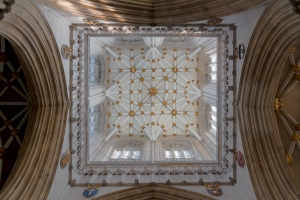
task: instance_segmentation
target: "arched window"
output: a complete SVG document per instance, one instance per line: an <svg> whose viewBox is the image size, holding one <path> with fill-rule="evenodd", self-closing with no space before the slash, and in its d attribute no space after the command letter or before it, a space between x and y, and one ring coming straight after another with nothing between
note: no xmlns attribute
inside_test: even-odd
<svg viewBox="0 0 300 200"><path fill-rule="evenodd" d="M192 147L192 145L188 142L184 142L172 141L174 142L169 141L169 142L163 144L164 154L164 155L165 160L193 160L194 158L194 153ZM187 144L188 143L190 144Z"/></svg>
<svg viewBox="0 0 300 200"><path fill-rule="evenodd" d="M211 110L216 113L217 113L217 107L211 105Z"/></svg>
<svg viewBox="0 0 300 200"><path fill-rule="evenodd" d="M89 134L93 134L97 129L98 131L98 123L100 116L100 112L98 104L97 106L92 107L90 108L90 112L88 121L89 125Z"/></svg>
<svg viewBox="0 0 300 200"><path fill-rule="evenodd" d="M114 147L111 155L110 158L113 161L124 161L133 160L137 160L141 159L142 145L138 144L135 142L131 143L133 144L118 145Z"/></svg>
<svg viewBox="0 0 300 200"><path fill-rule="evenodd" d="M90 83L93 84L99 84L101 77L101 63L99 57L100 56L91 55L90 60L89 72L90 74Z"/></svg>
<svg viewBox="0 0 300 200"><path fill-rule="evenodd" d="M208 71L209 73L207 75L211 82L216 82L217 80L217 56L216 49L214 49L208 53L209 59L208 67Z"/></svg>

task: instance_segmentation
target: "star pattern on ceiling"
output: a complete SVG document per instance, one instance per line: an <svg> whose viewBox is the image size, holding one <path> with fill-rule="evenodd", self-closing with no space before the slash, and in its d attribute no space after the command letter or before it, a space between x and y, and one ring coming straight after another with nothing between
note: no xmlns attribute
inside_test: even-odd
<svg viewBox="0 0 300 200"><path fill-rule="evenodd" d="M110 86L105 92L106 96L111 100L108 101L109 109L108 115L110 123L107 125L110 131L106 138L106 141L116 134L119 138L121 135L138 136L142 137L146 134L150 140L156 140L161 134L165 137L168 135L176 136L181 135L189 136L191 134L199 140L201 139L198 133L198 103L197 99L201 96L201 92L198 87L198 81L197 54L201 49L200 47L192 51L189 49L176 49L168 50L165 48L160 50L156 47L151 47L148 49L132 49L122 51L119 47L116 52L108 47L106 49L112 57L108 57L109 63L109 67L108 71L110 74L108 82Z"/></svg>

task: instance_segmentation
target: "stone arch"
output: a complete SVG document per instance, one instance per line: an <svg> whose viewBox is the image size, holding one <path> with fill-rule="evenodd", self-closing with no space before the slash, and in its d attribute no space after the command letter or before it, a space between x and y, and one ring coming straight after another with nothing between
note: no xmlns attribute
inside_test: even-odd
<svg viewBox="0 0 300 200"><path fill-rule="evenodd" d="M115 192L92 199L95 200L136 200L134 199L143 200L151 199L162 200L196 200L194 199L201 200L214 200L216 199L205 195L182 189L169 186L158 185L156 186L139 186Z"/></svg>
<svg viewBox="0 0 300 200"><path fill-rule="evenodd" d="M223 0L222 2L216 1L196 0L186 1L178 0L166 3L165 1L158 2L151 0L144 1L141 3L137 1L130 1L116 2L112 0L105 1L105 3L100 1L96 4L91 1L79 2L73 3L73 1L42 0L38 0L38 2L46 5L58 10L70 13L84 18L97 19L105 21L114 21L125 24L131 23L132 24L147 24L151 23L160 24L180 24L189 22L205 20L219 17L231 15L248 10L257 6L261 5L268 0L254 0L250 1L244 0L238 0L234 1L230 0ZM111 10L106 8L113 8L115 12L111 12ZM76 3L77 9L72 9ZM118 13L117 18L114 13Z"/></svg>
<svg viewBox="0 0 300 200"><path fill-rule="evenodd" d="M296 182L292 176L285 159L285 155L281 141L274 111L272 111L281 70L288 53L286 50L291 48L295 40L300 37L300 32L299 19L298 15L294 14L288 1L272 1L257 24L250 41L245 59L239 88L239 92L237 101L238 105L238 116L240 127L241 136L250 176L257 198L258 199L297 199L300 197Z"/></svg>
<svg viewBox="0 0 300 200"><path fill-rule="evenodd" d="M0 34L10 41L19 58L24 70L28 85L31 107L31 111L28 122L26 133L22 147L12 172L0 193L0 199L6 200L23 199L46 199L48 195L59 162L66 125L68 106L68 96L65 76L59 51L55 40L51 30L45 18L35 4L30 0L17 0L13 6L11 12L5 15L4 19L0 23Z"/></svg>

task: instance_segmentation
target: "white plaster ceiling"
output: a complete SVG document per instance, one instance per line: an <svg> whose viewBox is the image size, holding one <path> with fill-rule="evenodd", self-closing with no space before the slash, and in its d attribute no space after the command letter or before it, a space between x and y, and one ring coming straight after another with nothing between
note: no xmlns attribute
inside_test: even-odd
<svg viewBox="0 0 300 200"><path fill-rule="evenodd" d="M105 93L108 98L108 119L109 132L106 138L106 141L113 137L132 136L147 137L151 140L155 140L159 137L164 136L177 136L177 135L194 137L201 142L198 128L199 128L198 98L202 95L198 85L199 80L198 71L198 54L202 46L196 48L190 49L186 47L176 48L163 48L158 46L163 43L163 38L148 37L143 39L149 46L152 42L152 47L134 47L126 46L121 48L113 47L107 47L109 72L108 87ZM204 44L212 38L196 38Z"/></svg>

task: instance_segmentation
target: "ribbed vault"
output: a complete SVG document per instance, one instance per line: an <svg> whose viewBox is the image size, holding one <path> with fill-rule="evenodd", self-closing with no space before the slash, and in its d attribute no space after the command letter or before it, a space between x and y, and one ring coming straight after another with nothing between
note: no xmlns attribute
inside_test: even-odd
<svg viewBox="0 0 300 200"><path fill-rule="evenodd" d="M276 115L273 107L281 71L286 59L290 52L286 49L291 49L296 41L300 36L299 17L293 13L292 8L287 1L273 1L262 16L255 29L250 42L244 64L239 88L238 107L238 113L241 135L246 159L252 183L258 199L296 199L300 198L298 186L289 169L280 136L276 120Z"/></svg>
<svg viewBox="0 0 300 200"><path fill-rule="evenodd" d="M212 18L235 14L241 12L251 9L267 1L268 0L234 0L236 1L228 0L218 1L196 0L187 1L185 0L174 0L170 1L166 0L144 0L140 1L124 0L119 1L111 0L98 0L94 1L88 0L83 1L71 0L64 1L50 0L37 0L37 1L55 9L86 18L90 18L107 21L124 23L143 24L155 23L156 24L177 24L197 21L206 20Z"/></svg>
<svg viewBox="0 0 300 200"><path fill-rule="evenodd" d="M66 126L68 103L67 88L61 58L52 32L47 22L41 12L31 0L17 0L10 13L6 14L4 19L0 23L0 34L6 38L12 45L21 63L28 85L28 92L31 99L31 111L29 115L28 124L25 135L19 155L12 171L6 183L0 193L0 199L8 199L13 200L26 199L37 200L46 199L50 190L54 177L59 159Z"/></svg>

